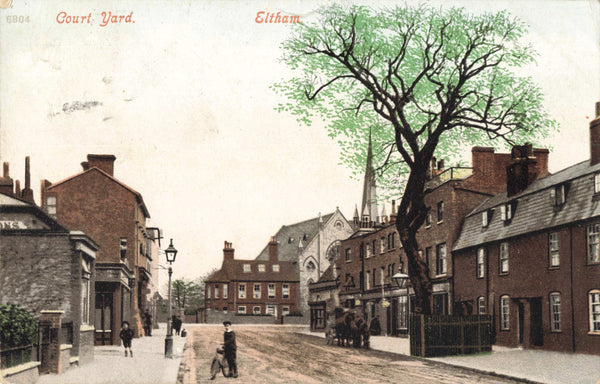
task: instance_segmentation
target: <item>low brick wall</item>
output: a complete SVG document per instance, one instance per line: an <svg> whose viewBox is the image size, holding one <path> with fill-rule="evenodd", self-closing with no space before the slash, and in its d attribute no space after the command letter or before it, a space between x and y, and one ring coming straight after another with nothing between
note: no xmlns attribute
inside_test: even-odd
<svg viewBox="0 0 600 384"><path fill-rule="evenodd" d="M79 361L80 365L88 363L94 361L94 333L95 331L93 326L81 326L80 330Z"/></svg>
<svg viewBox="0 0 600 384"><path fill-rule="evenodd" d="M291 325L309 325L309 321L308 317L302 316L283 316L283 320L282 324Z"/></svg>
<svg viewBox="0 0 600 384"><path fill-rule="evenodd" d="M23 384L32 384L36 383L39 377L38 367L40 364L40 362L29 362L13 367L0 371L0 383Z"/></svg>
<svg viewBox="0 0 600 384"><path fill-rule="evenodd" d="M62 373L69 369L70 365L71 355L72 345L70 344L61 344L60 349L60 358L59 373Z"/></svg>
<svg viewBox="0 0 600 384"><path fill-rule="evenodd" d="M232 324L274 324L276 319L272 316L250 315L239 315L235 313L225 313L218 311L206 311L206 323L213 324L220 324L227 320L232 322Z"/></svg>

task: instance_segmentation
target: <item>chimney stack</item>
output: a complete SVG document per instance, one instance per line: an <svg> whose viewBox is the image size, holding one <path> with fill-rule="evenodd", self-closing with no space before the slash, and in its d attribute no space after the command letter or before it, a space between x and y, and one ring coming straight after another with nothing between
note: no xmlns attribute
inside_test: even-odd
<svg viewBox="0 0 600 384"><path fill-rule="evenodd" d="M274 237L271 237L271 238L268 244L269 261L275 262L278 261L278 244Z"/></svg>
<svg viewBox="0 0 600 384"><path fill-rule="evenodd" d="M234 248L232 247L232 243L225 241L224 240L223 258L224 262L226 260L234 260Z"/></svg>
<svg viewBox="0 0 600 384"><path fill-rule="evenodd" d="M25 186L23 190L21 191L20 196L25 200L33 204L35 204L34 198L33 191L31 188L30 177L30 157L26 155L25 162Z"/></svg>
<svg viewBox="0 0 600 384"><path fill-rule="evenodd" d="M98 168L107 173L111 176L114 176L114 163L117 158L113 155L108 155L88 154L87 159L88 167L90 168L94 167ZM86 169L82 162L82 166L84 166L84 170Z"/></svg>
<svg viewBox="0 0 600 384"><path fill-rule="evenodd" d="M9 163L4 161L3 166L3 176L0 180L0 193L6 194L8 195L12 195L14 194L13 187L13 180L10 178L9 173Z"/></svg>
<svg viewBox="0 0 600 384"><path fill-rule="evenodd" d="M507 167L507 196L509 197L518 194L527 188L538 176L537 161L533 154L533 149L531 143L527 143L524 145L518 146L514 146L511 152L511 163Z"/></svg>
<svg viewBox="0 0 600 384"><path fill-rule="evenodd" d="M591 153L590 160L590 165L594 165L600 162L600 102L596 102L595 109L596 116L590 123L590 149Z"/></svg>

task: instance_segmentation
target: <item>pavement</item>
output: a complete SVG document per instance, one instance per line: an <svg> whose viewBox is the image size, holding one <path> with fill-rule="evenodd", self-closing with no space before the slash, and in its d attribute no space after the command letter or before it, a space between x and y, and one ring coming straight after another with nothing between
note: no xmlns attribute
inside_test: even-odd
<svg viewBox="0 0 600 384"><path fill-rule="evenodd" d="M119 384L123 383L134 384L176 384L178 371L186 339L178 335L173 335L173 359L165 358L164 353L166 330L166 324L160 324L160 328L153 330L152 336L133 339L132 344L133 357L125 357L123 346L97 346L94 350L94 361L80 366L71 367L61 374L51 374L41 375L37 384Z"/></svg>
<svg viewBox="0 0 600 384"><path fill-rule="evenodd" d="M553 384L600 384L600 356L525 349L493 346L492 352L469 355L440 357L436 358L425 358L427 360L477 371L536 383ZM409 338L404 338L381 336L371 336L370 341L371 349L404 355L410 355ZM323 332L311 332L307 330L300 333L326 338Z"/></svg>

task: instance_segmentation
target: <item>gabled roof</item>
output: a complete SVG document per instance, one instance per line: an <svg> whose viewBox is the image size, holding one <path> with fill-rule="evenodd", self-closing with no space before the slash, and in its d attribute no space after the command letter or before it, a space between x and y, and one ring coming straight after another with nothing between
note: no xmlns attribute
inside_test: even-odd
<svg viewBox="0 0 600 384"><path fill-rule="evenodd" d="M485 200L466 217L460 234L455 244L454 250L459 250L528 233L549 229L600 216L600 196L594 196L594 174L600 171L600 163L590 166L590 162L587 160L535 181L531 185L519 194L509 197L505 193L499 194ZM552 198L555 186L565 184L566 201L562 206L556 207ZM506 222L501 219L500 207L508 203L514 206L512 219ZM482 213L485 211L491 212L488 227L482 227Z"/></svg>
<svg viewBox="0 0 600 384"><path fill-rule="evenodd" d="M227 282L234 281L267 282L299 282L299 278L295 268L295 263L287 261L278 261L274 262L266 260L249 260L236 259L232 260L224 260L221 269L217 271L205 281L208 282ZM259 272L258 267L260 264L265 266L265 272ZM244 265L250 265L250 272L244 272ZM273 265L279 265L279 272L273 272Z"/></svg>
<svg viewBox="0 0 600 384"><path fill-rule="evenodd" d="M19 219L27 215L35 217L39 222L35 220L27 220L26 228L22 226L18 228L4 229L0 230L5 233L25 231L46 231L59 232L67 234L70 232L45 212L35 205L21 200L12 196L0 193L0 218L4 218L8 220L15 219Z"/></svg>
<svg viewBox="0 0 600 384"><path fill-rule="evenodd" d="M318 232L319 226L319 217L314 218L290 225L283 225L274 237L278 244L278 259L281 261L298 261L298 242L301 238L304 248L311 242ZM258 260L268 260L269 256L268 251L268 244L255 259ZM320 217L325 225L334 214L335 212Z"/></svg>
<svg viewBox="0 0 600 384"><path fill-rule="evenodd" d="M69 182L75 179L80 177L85 174L93 172L98 172L112 181L130 192L136 196L137 200L141 207L146 217L150 219L150 215L144 202L141 194L122 182L101 169L96 167L92 167L88 169L72 176L55 183L51 184L46 190L50 190L58 186Z"/></svg>

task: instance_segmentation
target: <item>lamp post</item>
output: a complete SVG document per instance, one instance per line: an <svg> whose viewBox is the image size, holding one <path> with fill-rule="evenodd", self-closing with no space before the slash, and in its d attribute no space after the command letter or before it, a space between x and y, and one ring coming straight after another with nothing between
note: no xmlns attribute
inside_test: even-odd
<svg viewBox="0 0 600 384"><path fill-rule="evenodd" d="M392 279L400 289L405 288L407 284L409 277L408 275L401 272L399 272L392 276Z"/></svg>
<svg viewBox="0 0 600 384"><path fill-rule="evenodd" d="M405 307L403 311L404 317L402 322L406 322L408 328L407 314L408 312L408 290L407 285L409 278L409 276L399 271L391 277L392 281L394 281L400 290L401 289L406 288L407 290L407 294L406 292L407 299L405 303Z"/></svg>
<svg viewBox="0 0 600 384"><path fill-rule="evenodd" d="M168 248L164 251L169 264L168 273L169 278L168 285L168 313L167 330L167 334L165 340L165 357L172 358L173 354L173 344L172 325L171 302L171 284L172 268L172 264L175 260L177 254L177 250L173 246L173 241L174 240L170 239L170 244Z"/></svg>

